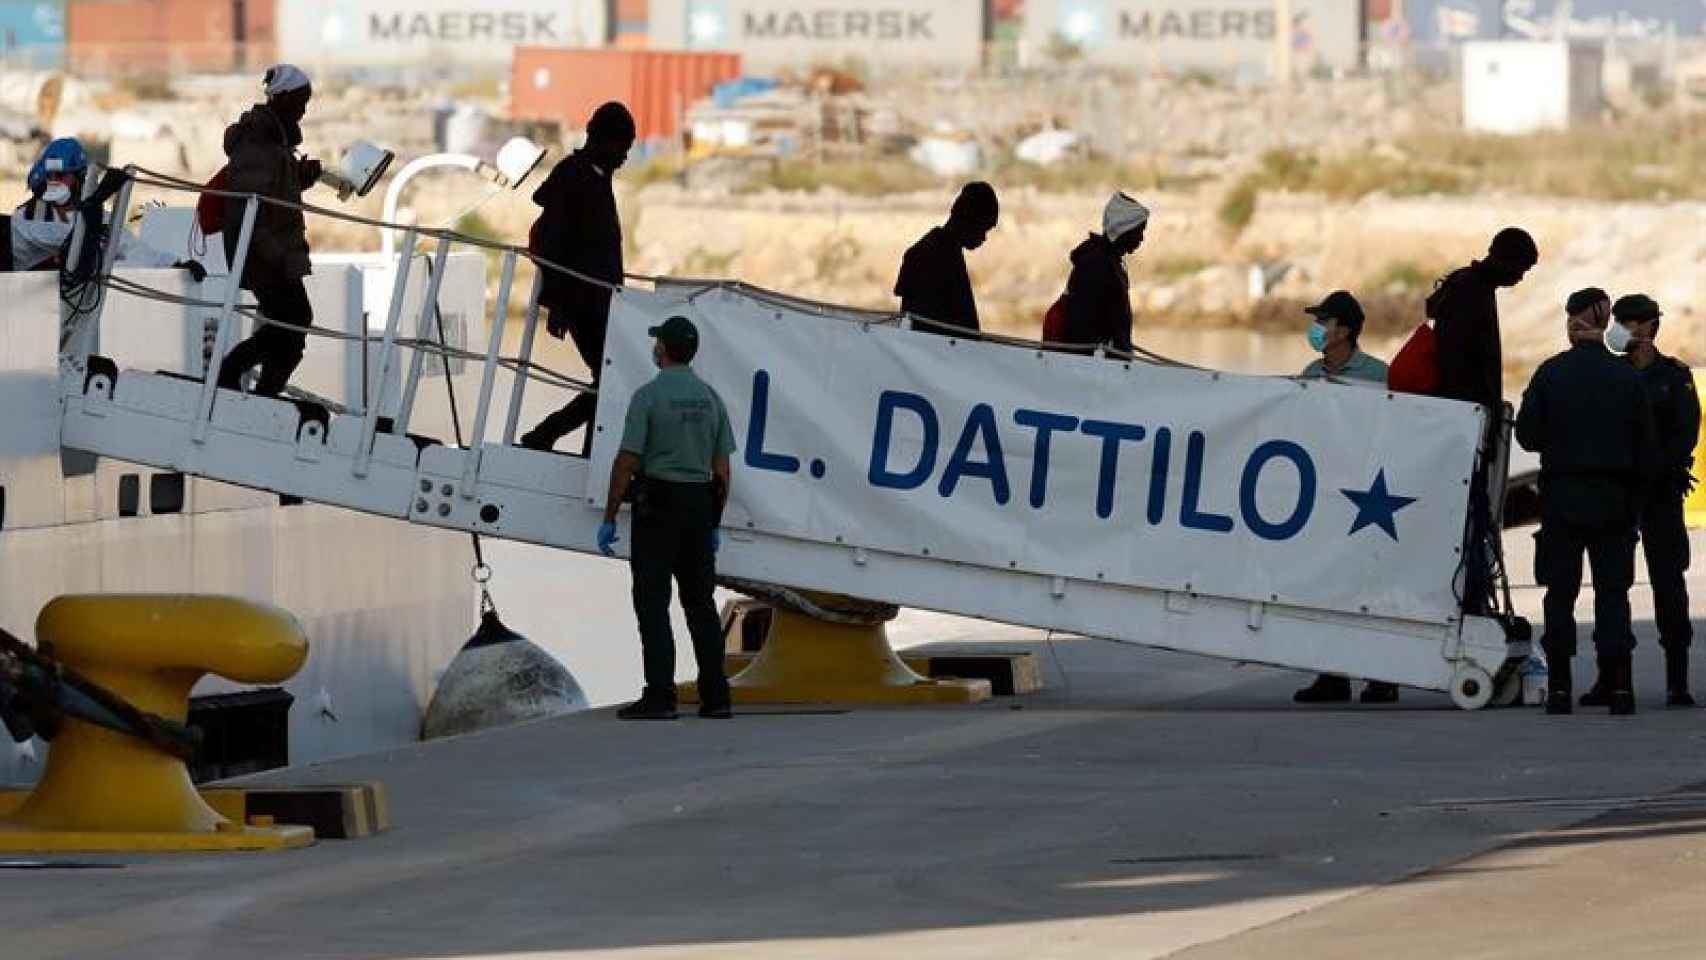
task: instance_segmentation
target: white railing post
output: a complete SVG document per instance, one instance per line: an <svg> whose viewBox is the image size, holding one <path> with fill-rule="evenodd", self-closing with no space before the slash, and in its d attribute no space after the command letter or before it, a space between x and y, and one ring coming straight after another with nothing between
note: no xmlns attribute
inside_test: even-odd
<svg viewBox="0 0 1706 960"><path fill-rule="evenodd" d="M217 382L229 343L234 311L240 292L241 279L248 258L259 202L256 196L250 195L246 201L237 244L235 260L231 265L215 332L215 339L203 373L203 382L198 415L192 429L192 439L197 445L205 442L210 425L217 387Z"/></svg>
<svg viewBox="0 0 1706 960"><path fill-rule="evenodd" d="M540 307L539 302L544 279L544 268L536 266L536 273L525 316L524 327L503 438L504 446L513 446L521 412L523 398L529 375L529 367L538 323Z"/></svg>
<svg viewBox="0 0 1706 960"><path fill-rule="evenodd" d="M448 254L452 242L448 235L440 237L431 266L431 274L417 325L415 348L412 352L410 367L395 422L394 432L400 434L407 433L427 351L421 346L432 339L433 321L437 312L439 290L444 276Z"/></svg>
<svg viewBox="0 0 1706 960"><path fill-rule="evenodd" d="M367 474L381 410L384 404L384 394L392 366L395 343L417 239L416 230L411 227L406 231L398 262L382 345L380 366L377 385L371 393L372 399L366 411L360 444L352 468L353 475L364 478Z"/></svg>
<svg viewBox="0 0 1706 960"><path fill-rule="evenodd" d="M76 367L86 370L87 356L98 351L100 322L106 299L106 282L110 277L115 264L120 245L115 234L103 249L98 271L93 281L94 306L84 313L65 318L70 322L62 322L59 343L61 357L71 359ZM80 265L84 239L90 226L86 217L80 215L74 228L66 264L67 272L75 275ZM129 178L133 169L128 167L124 169L127 177L118 194L113 223L122 225L128 213L134 181ZM85 196L93 193L94 181L90 178L86 180ZM97 211L97 228L101 214Z"/></svg>
<svg viewBox="0 0 1706 960"><path fill-rule="evenodd" d="M469 453L465 460L463 481L459 488L463 499L472 499L483 449L485 432L491 405L499 356L517 260L517 251L509 250L504 257L500 283L483 370L479 400L469 441Z"/></svg>

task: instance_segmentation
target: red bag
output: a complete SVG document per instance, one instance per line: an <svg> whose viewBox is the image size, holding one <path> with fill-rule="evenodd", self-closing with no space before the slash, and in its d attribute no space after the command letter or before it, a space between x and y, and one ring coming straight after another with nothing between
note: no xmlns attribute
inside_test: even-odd
<svg viewBox="0 0 1706 960"><path fill-rule="evenodd" d="M1047 311L1043 320L1042 339L1044 343L1064 343L1067 330L1067 295L1063 293L1051 306Z"/></svg>
<svg viewBox="0 0 1706 960"><path fill-rule="evenodd" d="M214 193L201 193L196 205L196 219L203 235L208 236L221 232L224 224L225 197ZM205 185L208 190L221 191L225 190L228 182L227 168L222 167Z"/></svg>
<svg viewBox="0 0 1706 960"><path fill-rule="evenodd" d="M1439 386L1438 347L1436 333L1430 324L1422 323L1390 362L1388 373L1388 386L1391 391L1429 395L1435 394Z"/></svg>

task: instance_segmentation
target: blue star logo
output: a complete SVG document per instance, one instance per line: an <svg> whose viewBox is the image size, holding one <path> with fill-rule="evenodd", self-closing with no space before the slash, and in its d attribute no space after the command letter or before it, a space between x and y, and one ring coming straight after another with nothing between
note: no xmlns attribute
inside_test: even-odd
<svg viewBox="0 0 1706 960"><path fill-rule="evenodd" d="M1370 526L1378 526L1395 542L1399 540L1395 520L1396 513L1416 502L1416 498L1394 496L1389 492L1382 468L1368 490L1341 489L1341 493L1348 498L1357 509L1357 515L1348 535L1353 535Z"/></svg>

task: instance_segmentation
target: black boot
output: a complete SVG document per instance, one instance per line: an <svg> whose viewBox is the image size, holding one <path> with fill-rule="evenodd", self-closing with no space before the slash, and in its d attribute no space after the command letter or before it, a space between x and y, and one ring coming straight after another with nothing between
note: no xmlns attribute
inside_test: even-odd
<svg viewBox="0 0 1706 960"><path fill-rule="evenodd" d="M1301 704L1349 703L1352 695L1351 683L1348 677L1324 674L1318 676L1311 685L1295 692L1293 698L1294 702Z"/></svg>
<svg viewBox="0 0 1706 960"><path fill-rule="evenodd" d="M1545 710L1546 715L1570 715L1573 711L1573 680L1572 659L1553 651L1546 651L1548 663L1548 688Z"/></svg>
<svg viewBox="0 0 1706 960"><path fill-rule="evenodd" d="M1624 654L1615 658L1615 664L1609 699L1610 715L1621 716L1633 715L1636 711L1636 706L1632 681L1632 655Z"/></svg>
<svg viewBox="0 0 1706 960"><path fill-rule="evenodd" d="M616 715L619 720L675 720L678 716L676 704L659 697L643 695L639 700L618 710Z"/></svg>
<svg viewBox="0 0 1706 960"><path fill-rule="evenodd" d="M1667 698L1665 703L1669 707L1693 707L1697 704L1689 689L1689 653L1686 647L1665 649Z"/></svg>
<svg viewBox="0 0 1706 960"><path fill-rule="evenodd" d="M1610 703L1611 674L1615 667L1605 656L1599 655L1596 660L1598 672L1594 683L1590 689L1579 698L1579 705L1586 707L1607 707Z"/></svg>
<svg viewBox="0 0 1706 960"><path fill-rule="evenodd" d="M1367 681L1359 697L1359 701L1364 704L1390 704L1398 702L1399 694L1399 688L1394 684L1378 681Z"/></svg>

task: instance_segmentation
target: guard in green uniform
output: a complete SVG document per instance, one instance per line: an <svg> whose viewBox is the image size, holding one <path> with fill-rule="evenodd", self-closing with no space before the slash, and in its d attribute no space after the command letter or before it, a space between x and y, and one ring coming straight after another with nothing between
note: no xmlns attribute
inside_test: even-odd
<svg viewBox="0 0 1706 960"><path fill-rule="evenodd" d="M698 331L686 317L675 316L648 331L655 339L653 355L660 374L633 394L626 416L620 451L612 467L605 517L596 537L600 550L609 557L617 537L615 522L621 502L633 502L631 563L634 603L642 644L645 686L641 699L617 712L621 720L676 719L675 645L669 614L672 577L677 585L697 660L701 717L731 717L729 689L723 668L723 639L713 597L719 519L730 488L730 454L736 449L726 407L713 388L698 378L689 366L698 349Z"/></svg>
<svg viewBox="0 0 1706 960"><path fill-rule="evenodd" d="M1613 307L1614 324L1607 332L1607 342L1614 350L1625 351L1629 362L1639 374L1652 403L1659 461L1657 475L1643 502L1639 531L1647 564L1655 608L1655 618L1666 663L1667 706L1687 707L1696 705L1689 689L1689 652L1693 636L1685 574L1691 558L1683 504L1695 482L1691 471L1702 416L1691 369L1678 359L1660 354L1655 345L1662 315L1659 305L1646 295L1636 294L1620 298ZM1609 702L1602 678L1580 701L1585 705L1603 705Z"/></svg>

